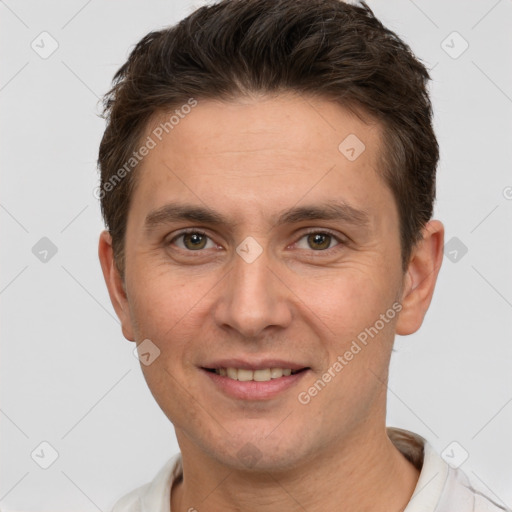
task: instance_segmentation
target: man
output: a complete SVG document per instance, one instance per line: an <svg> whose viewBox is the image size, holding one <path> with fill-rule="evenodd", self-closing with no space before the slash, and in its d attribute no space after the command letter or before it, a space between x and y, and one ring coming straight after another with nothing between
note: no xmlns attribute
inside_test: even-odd
<svg viewBox="0 0 512 512"><path fill-rule="evenodd" d="M385 427L388 368L395 334L406 335L418 330L430 304L442 259L444 229L441 222L432 219L438 146L432 127L432 109L426 89L429 73L399 38L380 24L367 5L355 6L336 0L226 0L197 10L176 26L146 35L117 74L105 104L108 124L99 150L102 210L108 230L100 234L99 255L108 290L126 338L137 343L146 381L160 407L174 425L181 453L171 458L154 480L119 500L113 511L252 511L303 510L463 512L504 509L476 490L465 474L449 467L423 438L410 432Z"/></svg>

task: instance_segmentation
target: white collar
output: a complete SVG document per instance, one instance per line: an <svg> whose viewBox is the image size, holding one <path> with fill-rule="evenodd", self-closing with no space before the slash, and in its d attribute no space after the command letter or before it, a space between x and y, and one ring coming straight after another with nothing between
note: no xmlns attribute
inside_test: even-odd
<svg viewBox="0 0 512 512"><path fill-rule="evenodd" d="M429 443L422 437L412 432L388 426L387 431L389 437L400 452L420 470L420 475L412 496L404 512L460 512L472 512L477 509L496 512L505 511L512 512L495 504L480 491L475 490L468 478L460 469L453 469L443 460ZM173 483L183 475L181 455L179 452L168 460L152 481L136 489L118 501L111 512L170 512L170 496Z"/></svg>

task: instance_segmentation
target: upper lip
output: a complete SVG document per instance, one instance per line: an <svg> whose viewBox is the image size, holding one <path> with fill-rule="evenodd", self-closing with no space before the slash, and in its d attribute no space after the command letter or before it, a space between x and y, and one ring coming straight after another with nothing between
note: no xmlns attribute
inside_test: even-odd
<svg viewBox="0 0 512 512"><path fill-rule="evenodd" d="M308 366L303 364L287 361L280 359L264 359L252 360L238 358L226 359L211 361L201 367L206 369L229 368L253 370L258 370L270 368L279 368L284 369L299 370L304 368L308 368Z"/></svg>

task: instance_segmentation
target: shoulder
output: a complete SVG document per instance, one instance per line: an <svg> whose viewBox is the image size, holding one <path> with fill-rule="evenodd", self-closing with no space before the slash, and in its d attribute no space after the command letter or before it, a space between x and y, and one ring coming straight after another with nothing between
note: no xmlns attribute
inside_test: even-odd
<svg viewBox="0 0 512 512"><path fill-rule="evenodd" d="M182 474L181 454L176 454L168 460L162 468L158 472L152 481L138 487L119 499L110 512L145 512L150 510L153 512L169 512L170 508L170 490L175 479Z"/></svg>
<svg viewBox="0 0 512 512"><path fill-rule="evenodd" d="M435 451L432 445L421 436L409 431L388 426L387 431L390 439L400 452L421 472L412 496L404 512L512 512L499 498L493 498L488 489L484 489L481 484L468 476L461 468L451 465Z"/></svg>
<svg viewBox="0 0 512 512"><path fill-rule="evenodd" d="M493 498L488 490L483 488L475 479L471 479L467 474L460 469L456 469L449 467L443 493L440 499L436 512L449 512L453 510L460 510L466 512L512 512L512 510L497 498Z"/></svg>
<svg viewBox="0 0 512 512"><path fill-rule="evenodd" d="M421 501L420 494L424 494L426 499L432 499L432 510L436 512L451 512L455 510L459 512L512 512L506 505L491 497L489 491L483 488L475 479L471 479L461 468L452 467L439 455L429 443L425 441L424 450L424 462L417 488L413 495L418 494L419 501ZM414 499L410 499L412 504Z"/></svg>

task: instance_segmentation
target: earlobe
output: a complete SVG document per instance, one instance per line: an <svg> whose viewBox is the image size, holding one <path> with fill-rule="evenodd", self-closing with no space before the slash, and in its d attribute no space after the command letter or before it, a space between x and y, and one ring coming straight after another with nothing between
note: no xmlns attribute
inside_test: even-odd
<svg viewBox="0 0 512 512"><path fill-rule="evenodd" d="M438 274L442 263L444 239L444 226L439 220L432 220L426 224L423 230L423 237L413 249L409 265L404 277L402 300L402 308L396 324L396 334L403 335L411 334L417 331L421 325L431 302Z"/></svg>
<svg viewBox="0 0 512 512"><path fill-rule="evenodd" d="M111 235L106 229L100 234L98 250L98 255L112 305L121 323L122 331L125 338L130 341L135 341L128 302L124 285L114 260Z"/></svg>

